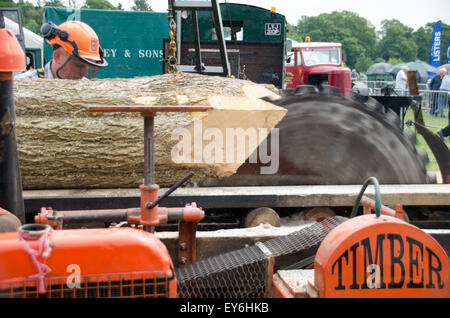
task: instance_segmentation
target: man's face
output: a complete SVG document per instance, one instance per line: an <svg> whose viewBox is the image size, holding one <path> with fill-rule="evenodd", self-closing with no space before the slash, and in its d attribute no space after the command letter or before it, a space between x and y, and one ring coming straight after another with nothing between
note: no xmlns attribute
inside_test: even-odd
<svg viewBox="0 0 450 318"><path fill-rule="evenodd" d="M58 75L63 79L67 79L78 80L84 77L88 77L88 73L89 65L80 61L75 58L70 58L70 55L61 48L54 51L53 58L54 67L52 64L52 68L54 71L54 75ZM59 70L58 74L55 74L57 70L64 65L69 57L70 59L64 67Z"/></svg>

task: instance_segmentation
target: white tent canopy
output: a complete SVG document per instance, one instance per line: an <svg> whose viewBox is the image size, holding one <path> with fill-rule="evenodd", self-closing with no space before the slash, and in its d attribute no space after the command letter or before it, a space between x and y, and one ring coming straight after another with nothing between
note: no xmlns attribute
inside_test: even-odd
<svg viewBox="0 0 450 318"><path fill-rule="evenodd" d="M24 27L23 29L24 35L25 47L27 48L40 49L42 53L41 56L42 61L41 62L43 66L43 58L44 40L42 37ZM6 29L9 29L17 35L19 34L19 27L17 23L6 17L4 17Z"/></svg>

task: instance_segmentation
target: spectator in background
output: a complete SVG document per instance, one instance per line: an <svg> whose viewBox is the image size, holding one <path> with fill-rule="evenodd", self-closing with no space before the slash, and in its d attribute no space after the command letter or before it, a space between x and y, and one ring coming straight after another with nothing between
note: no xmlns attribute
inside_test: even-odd
<svg viewBox="0 0 450 318"><path fill-rule="evenodd" d="M443 78L439 89L442 90L446 91L450 91L450 74L448 74L443 77Z"/></svg>
<svg viewBox="0 0 450 318"><path fill-rule="evenodd" d="M436 115L440 115L441 117L445 117L444 110L447 107L450 90L450 75L446 75L442 78L442 81L440 87L440 91L443 93L440 93L438 105L438 111ZM445 75L445 70L444 69L444 73Z"/></svg>
<svg viewBox="0 0 450 318"><path fill-rule="evenodd" d="M404 66L402 66L402 68L397 74L395 84L395 88L400 96L403 96L408 95L407 89L408 91L407 73L409 69L406 65Z"/></svg>
<svg viewBox="0 0 450 318"><path fill-rule="evenodd" d="M352 69L351 75L351 79L352 81L356 81L360 80L360 76L357 72L356 69Z"/></svg>
<svg viewBox="0 0 450 318"><path fill-rule="evenodd" d="M435 92L431 92L431 105L430 114L434 115L438 115L439 99L440 93L436 92L440 90L440 87L443 79L446 73L446 69L442 68L438 70L438 74L432 78L431 83L430 81L429 89Z"/></svg>

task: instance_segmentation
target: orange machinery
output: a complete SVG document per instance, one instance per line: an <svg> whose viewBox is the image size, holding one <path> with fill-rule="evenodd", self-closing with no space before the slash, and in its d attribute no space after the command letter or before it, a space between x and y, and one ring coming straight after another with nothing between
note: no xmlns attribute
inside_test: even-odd
<svg viewBox="0 0 450 318"><path fill-rule="evenodd" d="M202 111L212 108L207 106L197 107L150 106L128 107L113 106L101 108L91 107L90 111L139 111L144 115L145 127L145 172L144 184L140 186L141 192L141 207L122 210L65 211L59 215L98 217L110 213L124 212L129 221L139 222L147 231L130 228L55 230L62 226L61 219L50 217L55 214L51 209L43 208L40 215L36 217L37 224L22 225L18 233L0 234L0 297L36 297L40 296L53 297L176 297L176 279L172 260L164 244L152 234L155 225L172 220L179 220L179 246L178 259L180 265L187 265L196 261L195 236L197 223L204 217L204 212L193 203L182 208L160 208L159 203L193 174L189 174L158 199L158 186L154 181L153 144L153 120L157 111Z"/></svg>
<svg viewBox="0 0 450 318"><path fill-rule="evenodd" d="M48 213L49 209L43 208L36 221L43 224L33 224L22 226L18 233L0 234L0 296L35 296L44 295L48 297L176 297L176 280L173 264L166 247L151 233L136 229L127 228L68 230L63 231L53 230L50 224L57 228L61 226L61 220L51 217L54 213ZM158 206L162 200L191 177L190 173L158 199L158 187L154 179L153 142L153 121L157 111L204 111L212 108L208 106L193 107L189 106L114 106L110 107L90 107L89 111L137 111L142 113L144 117L145 160L144 169L144 184L140 186L141 192L141 207L124 210L128 220L138 222L150 232L154 231L154 226L169 220L179 220L179 247L178 260L181 265L187 265L195 261L195 236L197 223L204 217L204 211L196 207L195 202L182 208L162 208ZM83 215L92 217L117 212L117 210L65 211L64 215Z"/></svg>
<svg viewBox="0 0 450 318"><path fill-rule="evenodd" d="M21 226L19 231L0 234L0 297L176 297L176 279L172 260L164 244L152 233L155 225L168 220L179 220L180 244L179 256L180 264L188 264L195 261L195 241L196 225L204 216L204 211L196 207L195 203L182 208L159 208L161 201L193 175L188 175L158 199L158 187L154 179L153 142L153 130L154 118L158 111L205 111L212 108L207 106L196 107L184 106L155 106L121 107L114 106L103 108L90 107L90 111L137 111L142 113L144 117L145 147L144 182L141 188L141 208L126 210L127 219L140 223L147 231L130 228L86 229L61 231L51 228L61 226L61 220L42 219L42 224L30 224ZM4 18L0 17L0 36L2 43L0 50L0 100L8 99L13 109L12 86L12 72L24 69L24 55L14 35L2 28ZM84 215L101 216L106 211L81 211ZM3 134L12 121L6 120L1 122L0 128ZM15 186L15 180L21 179L1 176L2 182L5 180ZM16 144L12 142L9 152L14 154L18 151ZM18 167L18 159L11 158L11 164ZM4 207L15 213L15 207ZM72 211L71 215L79 215L78 211ZM2 185L2 194L6 188Z"/></svg>
<svg viewBox="0 0 450 318"><path fill-rule="evenodd" d="M313 282L304 283L302 288L298 288L298 280L277 279L274 285L274 296L282 298L295 297L356 298L450 298L450 259L442 247L435 239L418 228L409 224L403 220L404 215L400 206L393 210L381 204L378 186L378 181L374 178L370 178L365 184L356 201L352 212L351 219L339 225L330 232L322 242L314 258L314 268ZM376 193L376 201L372 200L362 195L369 182L374 182ZM361 202L364 208L364 215L356 217L357 208ZM304 273L300 271L298 276L304 278ZM371 215L372 210L377 212Z"/></svg>
<svg viewBox="0 0 450 318"><path fill-rule="evenodd" d="M152 234L139 230L129 228L72 230L54 231L47 225L31 224L23 226L18 233L6 233L0 235L0 297L37 297L41 296L62 298L76 297L176 297L176 282L172 261L165 246Z"/></svg>
<svg viewBox="0 0 450 318"><path fill-rule="evenodd" d="M442 247L431 237L418 228L396 218L383 215L368 214L346 221L336 228L324 239L315 257L314 270L314 284L312 288L318 297L373 298L377 297L390 298L401 298L450 297L450 264L449 259Z"/></svg>

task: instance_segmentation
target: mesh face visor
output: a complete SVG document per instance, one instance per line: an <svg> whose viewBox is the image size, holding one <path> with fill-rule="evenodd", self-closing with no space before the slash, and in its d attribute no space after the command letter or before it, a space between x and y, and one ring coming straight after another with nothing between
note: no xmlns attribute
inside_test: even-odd
<svg viewBox="0 0 450 318"><path fill-rule="evenodd" d="M103 51L100 47L99 50L100 60L99 62L86 59L82 57L77 54L77 50L74 49L73 55L69 56L88 65L88 73L86 77L90 79L96 78L98 71L102 68L106 67L108 64L106 60L104 59L103 55Z"/></svg>
<svg viewBox="0 0 450 318"><path fill-rule="evenodd" d="M99 70L107 65L107 63L104 59L101 63L96 63L95 61L91 61L83 58L77 55L69 55L67 59L62 66L61 66L56 70L56 74L58 78L62 78L60 71L64 69L72 61L74 61L70 67L72 68L75 73L83 74L83 77L90 79L92 79L96 77ZM87 72L85 71L87 67Z"/></svg>

